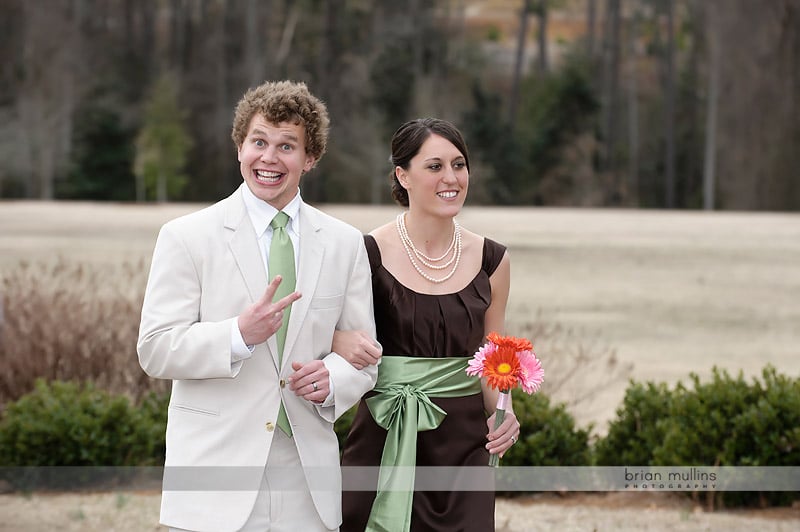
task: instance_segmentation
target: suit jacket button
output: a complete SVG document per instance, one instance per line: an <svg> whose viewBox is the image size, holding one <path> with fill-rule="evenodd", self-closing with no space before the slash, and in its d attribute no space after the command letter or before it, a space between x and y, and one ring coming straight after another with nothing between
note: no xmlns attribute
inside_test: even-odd
<svg viewBox="0 0 800 532"><path fill-rule="evenodd" d="M275 426L274 425L272 422L267 422L265 426L265 427L268 432L272 432L273 431Z"/></svg>
<svg viewBox="0 0 800 532"><path fill-rule="evenodd" d="M279 382L280 389L285 387L285 380L283 379L282 378Z"/></svg>

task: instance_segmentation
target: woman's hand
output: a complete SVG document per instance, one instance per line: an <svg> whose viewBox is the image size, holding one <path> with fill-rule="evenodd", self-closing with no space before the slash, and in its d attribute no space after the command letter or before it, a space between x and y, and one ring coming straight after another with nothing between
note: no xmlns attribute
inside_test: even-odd
<svg viewBox="0 0 800 532"><path fill-rule="evenodd" d="M358 370L360 370L369 365L376 365L380 359L382 352L380 345L376 342L364 331L359 330L353 331L343 331L335 330L332 345L332 351L340 355Z"/></svg>
<svg viewBox="0 0 800 532"><path fill-rule="evenodd" d="M520 433L520 424L512 411L506 411L503 421L497 429L493 429L495 421L496 412L487 419L487 424L489 431L487 435L488 442L486 447L490 454L499 454L502 459L504 453L518 440Z"/></svg>

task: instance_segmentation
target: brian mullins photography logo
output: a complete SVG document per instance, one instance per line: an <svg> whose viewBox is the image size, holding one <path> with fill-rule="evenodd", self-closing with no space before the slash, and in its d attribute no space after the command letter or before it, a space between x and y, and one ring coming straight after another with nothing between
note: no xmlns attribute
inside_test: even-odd
<svg viewBox="0 0 800 532"><path fill-rule="evenodd" d="M633 469L624 467L624 489L629 490L677 490L697 491L712 490L716 489L717 472L712 468L685 467L661 468L655 471L650 469Z"/></svg>

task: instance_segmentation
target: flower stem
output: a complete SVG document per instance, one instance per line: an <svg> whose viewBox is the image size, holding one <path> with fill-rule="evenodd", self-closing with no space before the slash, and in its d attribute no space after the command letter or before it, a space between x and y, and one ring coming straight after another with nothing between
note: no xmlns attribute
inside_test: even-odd
<svg viewBox="0 0 800 532"><path fill-rule="evenodd" d="M508 392L501 391L498 397L497 406L495 412L494 430L496 430L502 423L504 419L506 410L505 409L508 402ZM489 467L498 467L500 458L499 453L490 454L489 461Z"/></svg>

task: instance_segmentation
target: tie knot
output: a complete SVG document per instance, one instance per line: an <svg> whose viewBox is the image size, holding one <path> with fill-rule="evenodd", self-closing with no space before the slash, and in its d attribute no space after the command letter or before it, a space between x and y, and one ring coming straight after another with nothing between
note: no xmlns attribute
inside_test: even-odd
<svg viewBox="0 0 800 532"><path fill-rule="evenodd" d="M274 229L285 228L290 218L287 214L280 210L275 216L270 223L270 226Z"/></svg>

